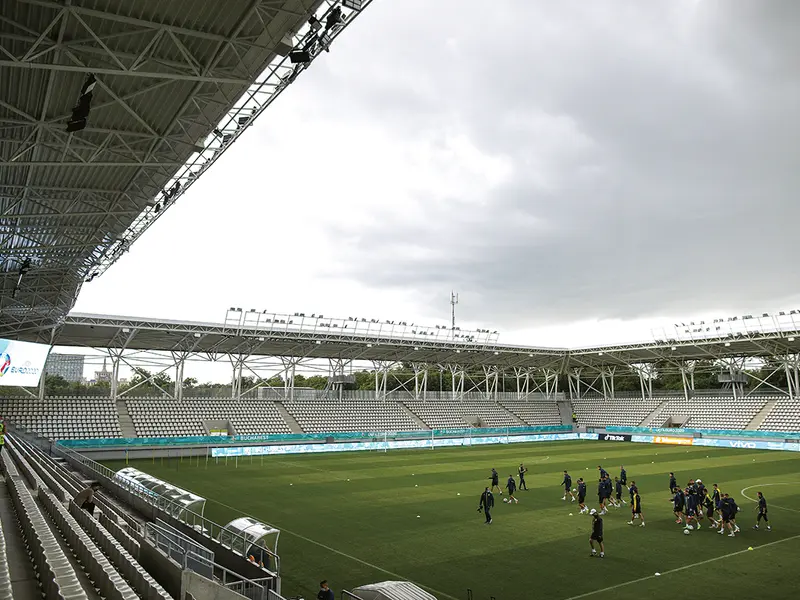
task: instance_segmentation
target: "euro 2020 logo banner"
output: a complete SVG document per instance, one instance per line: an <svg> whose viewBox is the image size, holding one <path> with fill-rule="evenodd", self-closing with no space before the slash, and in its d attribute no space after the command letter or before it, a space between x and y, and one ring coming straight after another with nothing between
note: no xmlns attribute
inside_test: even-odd
<svg viewBox="0 0 800 600"><path fill-rule="evenodd" d="M11 365L11 356L5 352L0 359L0 377L4 376L9 369Z"/></svg>

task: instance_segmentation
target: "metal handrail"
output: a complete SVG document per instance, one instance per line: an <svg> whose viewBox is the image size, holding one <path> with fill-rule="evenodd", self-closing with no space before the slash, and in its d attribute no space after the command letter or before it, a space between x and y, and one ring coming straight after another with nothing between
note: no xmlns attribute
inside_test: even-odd
<svg viewBox="0 0 800 600"><path fill-rule="evenodd" d="M244 535L225 528L205 517L188 509L172 500L124 479L115 478L116 472L101 464L83 455L57 443L54 447L55 451L74 460L128 492L140 498L146 502L167 513L198 531L217 541L221 544L220 534L224 531L232 536L232 540L241 540L243 548L251 544L251 540ZM280 570L280 556L265 546L260 546L274 562L274 573L279 576ZM242 554L227 544L223 544L238 554Z"/></svg>

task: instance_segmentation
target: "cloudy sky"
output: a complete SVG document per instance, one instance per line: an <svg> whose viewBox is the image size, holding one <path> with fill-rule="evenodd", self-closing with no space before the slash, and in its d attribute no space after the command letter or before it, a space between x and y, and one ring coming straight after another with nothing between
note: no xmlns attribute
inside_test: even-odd
<svg viewBox="0 0 800 600"><path fill-rule="evenodd" d="M800 168L800 2L753 0L575 1L493 0L492 7L476 0L378 0L318 59L196 185L107 274L84 287L75 311L219 321L229 306L446 324L450 289L459 292L458 320L464 324L501 330L501 341L560 346L647 339L653 326L692 318L800 308L797 262Z"/></svg>

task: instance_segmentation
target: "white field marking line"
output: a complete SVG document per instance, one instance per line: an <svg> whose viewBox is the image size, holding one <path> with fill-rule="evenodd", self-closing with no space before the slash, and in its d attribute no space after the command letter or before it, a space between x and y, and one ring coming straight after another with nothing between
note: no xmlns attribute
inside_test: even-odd
<svg viewBox="0 0 800 600"><path fill-rule="evenodd" d="M564 600L577 600L581 598L585 598L652 579L657 575L650 575L626 582L567 598ZM693 563L680 567L660 573L662 577L666 575L690 569L741 554L749 552L751 550L741 550L735 552L719 556L697 563ZM800 538L799 534L754 547L754 551L788 541Z"/></svg>
<svg viewBox="0 0 800 600"><path fill-rule="evenodd" d="M439 596L452 600L459 600L459 599L426 585L414 581L403 575L392 572L354 556L348 554L300 534L284 528L280 528L280 532L284 532L334 553L384 573L400 580L406 580L432 592ZM206 499L222 506L238 512L239 510L227 504L206 496Z"/></svg>
<svg viewBox="0 0 800 600"><path fill-rule="evenodd" d="M777 483L771 483L761 484L750 486L744 488L740 491L740 495L747 499L751 501L756 502L757 500L748 496L745 492L751 489L759 487L763 487L785 485L800 485L800 483L794 482L781 482ZM793 512L800 513L800 510L792 508L785 507L778 505L770 503L767 508L771 507L778 508L784 510Z"/></svg>

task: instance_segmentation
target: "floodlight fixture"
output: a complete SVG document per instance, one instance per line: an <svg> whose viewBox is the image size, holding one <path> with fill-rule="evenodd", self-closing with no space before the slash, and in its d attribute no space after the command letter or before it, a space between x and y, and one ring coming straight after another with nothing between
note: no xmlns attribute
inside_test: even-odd
<svg viewBox="0 0 800 600"><path fill-rule="evenodd" d="M795 341L795 337L790 337L786 339L788 340L786 341L790 342L794 342Z"/></svg>
<svg viewBox="0 0 800 600"><path fill-rule="evenodd" d="M671 349L672 351L676 351L677 347L676 346L672 346Z"/></svg>
<svg viewBox="0 0 800 600"><path fill-rule="evenodd" d="M322 23L318 20L316 16L312 15L309 19L308 22L309 26L315 31L319 31L322 27Z"/></svg>
<svg viewBox="0 0 800 600"><path fill-rule="evenodd" d="M362 0L343 0L341 5L346 8L357 11L361 10L363 4Z"/></svg>
<svg viewBox="0 0 800 600"><path fill-rule="evenodd" d="M311 62L311 56L309 51L305 50L292 51L289 55L290 61L293 64L307 64Z"/></svg>
<svg viewBox="0 0 800 600"><path fill-rule="evenodd" d="M725 347L729 347L731 346L730 342L726 342L724 345Z"/></svg>

